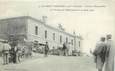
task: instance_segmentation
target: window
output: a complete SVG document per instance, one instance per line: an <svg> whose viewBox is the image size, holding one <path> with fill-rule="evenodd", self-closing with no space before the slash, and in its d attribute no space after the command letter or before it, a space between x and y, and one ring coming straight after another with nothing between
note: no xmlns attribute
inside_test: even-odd
<svg viewBox="0 0 115 71"><path fill-rule="evenodd" d="M55 40L55 33L53 33L53 40Z"/></svg>
<svg viewBox="0 0 115 71"><path fill-rule="evenodd" d="M71 43L73 46L73 40L72 38Z"/></svg>
<svg viewBox="0 0 115 71"><path fill-rule="evenodd" d="M38 35L38 26L35 26L35 35Z"/></svg>
<svg viewBox="0 0 115 71"><path fill-rule="evenodd" d="M62 43L62 36L60 34L60 43Z"/></svg>
<svg viewBox="0 0 115 71"><path fill-rule="evenodd" d="M81 44L79 40L79 46L80 48L80 44Z"/></svg>
<svg viewBox="0 0 115 71"><path fill-rule="evenodd" d="M45 30L45 38L47 38L47 30Z"/></svg>
<svg viewBox="0 0 115 71"><path fill-rule="evenodd" d="M68 43L68 38L66 36L66 43Z"/></svg>

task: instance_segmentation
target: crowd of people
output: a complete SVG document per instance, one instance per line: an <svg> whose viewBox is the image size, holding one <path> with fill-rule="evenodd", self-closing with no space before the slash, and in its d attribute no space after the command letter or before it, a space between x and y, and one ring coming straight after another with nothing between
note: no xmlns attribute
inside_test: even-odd
<svg viewBox="0 0 115 71"><path fill-rule="evenodd" d="M112 35L110 34L105 37L101 37L99 42L97 42L95 50L92 52L90 52L94 55L95 59L96 67L98 70L99 71L104 71L102 70L107 71L114 71L114 58L115 52L114 54L115 49L114 48L113 41L110 39L112 39Z"/></svg>
<svg viewBox="0 0 115 71"><path fill-rule="evenodd" d="M39 50L41 52L42 52L46 58L51 52L50 52L51 50L49 48L49 43L48 42L44 42L46 43L41 45L43 46L41 50L41 51L40 50L40 46L38 42L37 41L31 45L30 42L27 46L26 44L25 46L18 42L14 41L13 42L9 41L5 40L7 41L1 41L0 43L3 43L1 44L0 45L1 51L3 59L3 64L5 65L11 63L20 63L22 59L23 60L25 58L31 57L32 55L32 53L39 53ZM59 53L61 52L62 54L60 55L67 56L72 56L73 50L72 46L71 45L73 44L69 43L63 43L63 47L61 47L60 51L58 50L56 50L60 52ZM56 51L53 52L52 50L53 53L57 52Z"/></svg>
<svg viewBox="0 0 115 71"><path fill-rule="evenodd" d="M80 56L79 52L80 54L80 51L75 50L72 46L71 42L68 43L64 43L63 46L62 51L64 56L78 56L76 55ZM75 54L74 55L74 53L75 53Z"/></svg>
<svg viewBox="0 0 115 71"><path fill-rule="evenodd" d="M3 59L3 64L5 65L11 63L17 63L21 61L21 58L25 57L23 56L27 54L26 53L27 49L24 47L20 46L20 44L16 45L17 46L13 45L15 46L9 44L11 43L7 41L2 41L1 43L0 41L1 45L1 48L0 46L1 50L1 51Z"/></svg>
<svg viewBox="0 0 115 71"><path fill-rule="evenodd" d="M10 43L12 42L6 41L1 41L0 43L1 53L3 60L3 65L5 65L11 63L20 63L22 59L27 58L32 56L32 52L34 52L32 48L35 48L37 46L32 46L34 47L30 46L32 45L24 46L19 43L17 45L13 44ZM48 56L49 48L48 42L46 42L46 44L44 46L44 56L47 57Z"/></svg>
<svg viewBox="0 0 115 71"><path fill-rule="evenodd" d="M73 50L74 50L71 45L71 43L63 43L63 47L62 47L55 49L55 48L54 46L52 50L49 50L49 45L47 41L45 46L44 53L46 57L48 54L52 54L55 55L56 52L56 55L71 56L73 55Z"/></svg>

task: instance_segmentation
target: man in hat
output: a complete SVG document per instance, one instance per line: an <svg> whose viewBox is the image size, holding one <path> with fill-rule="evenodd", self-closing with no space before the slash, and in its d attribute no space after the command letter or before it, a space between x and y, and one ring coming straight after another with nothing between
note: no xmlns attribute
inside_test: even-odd
<svg viewBox="0 0 115 71"><path fill-rule="evenodd" d="M63 55L66 56L67 54L67 44L65 42L63 45L62 51L63 49Z"/></svg>
<svg viewBox="0 0 115 71"><path fill-rule="evenodd" d="M115 49L113 43L112 39L111 41L112 35L111 36L110 34L106 36L107 40L106 44L107 48L106 58L105 65L105 71L114 71L114 63Z"/></svg>
<svg viewBox="0 0 115 71"><path fill-rule="evenodd" d="M46 42L44 52L45 50L45 57L47 57L48 56L49 48L48 42Z"/></svg>
<svg viewBox="0 0 115 71"><path fill-rule="evenodd" d="M103 52L106 47L105 42L105 37L101 37L100 41L96 44L96 47L93 53L93 54L95 57L96 69L97 67L98 71L102 71L105 59L105 54L104 56L105 52Z"/></svg>
<svg viewBox="0 0 115 71"><path fill-rule="evenodd" d="M71 42L69 42L68 47L68 53L70 57L72 54L72 49L73 51Z"/></svg>
<svg viewBox="0 0 115 71"><path fill-rule="evenodd" d="M11 48L11 47L8 43L8 41L4 41L3 44L4 42L2 50L3 57L3 61L4 63L3 62L4 65L9 63L9 51Z"/></svg>

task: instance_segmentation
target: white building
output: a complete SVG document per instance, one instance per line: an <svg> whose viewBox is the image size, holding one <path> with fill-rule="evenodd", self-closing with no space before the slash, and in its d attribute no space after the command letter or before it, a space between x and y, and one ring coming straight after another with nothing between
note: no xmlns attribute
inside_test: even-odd
<svg viewBox="0 0 115 71"><path fill-rule="evenodd" d="M67 42L71 42L72 46L72 48L79 49L81 44L81 38L78 36L74 34L69 34L71 33L65 32L65 31L61 25L60 24L58 28L56 28L52 27L46 24L48 23L45 21L47 17L43 16L43 19L41 20L39 20L29 16L20 16L22 17L17 17L2 19L0 21L0 38L4 39L8 39L8 35L18 35L18 37L22 40L31 41L31 42L38 41L40 43L45 43L47 41L49 44L50 49L54 47L56 48L58 47L62 47L63 43L65 42L69 43Z"/></svg>

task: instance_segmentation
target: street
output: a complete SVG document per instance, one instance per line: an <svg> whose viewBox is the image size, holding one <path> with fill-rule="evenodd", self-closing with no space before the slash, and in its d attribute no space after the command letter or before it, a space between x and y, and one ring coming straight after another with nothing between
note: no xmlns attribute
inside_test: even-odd
<svg viewBox="0 0 115 71"><path fill-rule="evenodd" d="M39 56L29 59L26 60L21 62L22 63L14 64L4 65L0 65L0 71L96 71L95 65L93 61L93 58L91 57L83 56L79 57L67 56L68 57L60 56L50 56L46 57L40 56Z"/></svg>

